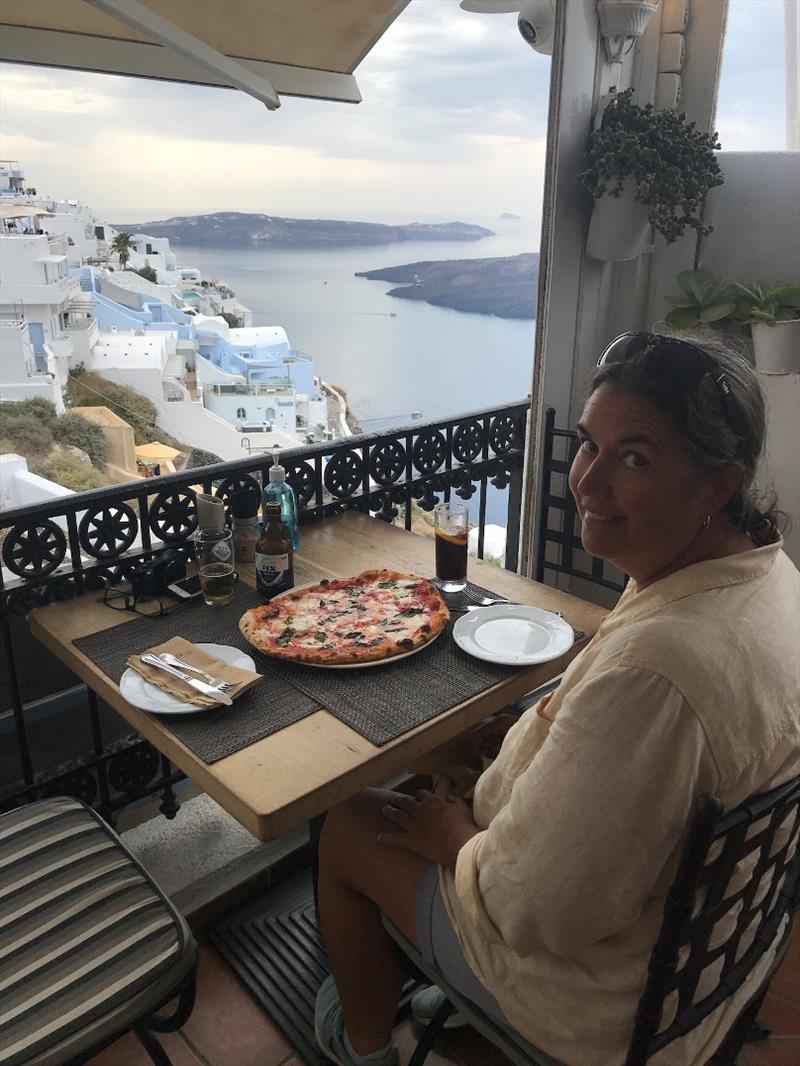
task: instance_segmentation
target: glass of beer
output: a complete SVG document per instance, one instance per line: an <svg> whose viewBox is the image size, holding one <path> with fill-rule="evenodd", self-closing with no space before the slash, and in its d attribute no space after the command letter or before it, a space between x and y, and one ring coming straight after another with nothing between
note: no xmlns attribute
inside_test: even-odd
<svg viewBox="0 0 800 1066"><path fill-rule="evenodd" d="M466 587L467 577L468 534L469 530L468 509L464 503L451 502L438 504L434 509L436 572L436 584L443 592L460 592Z"/></svg>
<svg viewBox="0 0 800 1066"><path fill-rule="evenodd" d="M235 564L232 533L230 529L201 529L196 533L194 542L202 591L205 603L210 606L221 606L230 602L233 596L235 576Z"/></svg>

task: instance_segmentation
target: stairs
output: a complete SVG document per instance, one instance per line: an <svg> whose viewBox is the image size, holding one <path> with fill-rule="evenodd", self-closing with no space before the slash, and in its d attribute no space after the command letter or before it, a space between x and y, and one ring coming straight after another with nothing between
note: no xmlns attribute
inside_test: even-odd
<svg viewBox="0 0 800 1066"><path fill-rule="evenodd" d="M168 377L182 382L185 375L185 367L182 351L177 351L170 355L162 372L162 377Z"/></svg>

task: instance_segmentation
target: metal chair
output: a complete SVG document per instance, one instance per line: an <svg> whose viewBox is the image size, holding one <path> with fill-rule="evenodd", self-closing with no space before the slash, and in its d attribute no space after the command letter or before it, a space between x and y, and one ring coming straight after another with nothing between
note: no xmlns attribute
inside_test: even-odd
<svg viewBox="0 0 800 1066"><path fill-rule="evenodd" d="M69 797L56 797L24 806L0 817L0 1066L71 1066L84 1062L127 1031L133 1030L157 1066L169 1066L170 1061L154 1033L179 1029L187 1020L194 1004L197 949L186 923L118 837L89 806ZM156 1013L178 996L177 1008L166 1018Z"/></svg>
<svg viewBox="0 0 800 1066"><path fill-rule="evenodd" d="M538 545L535 576L537 581L557 583L559 576L579 578L615 593L621 593L628 579L605 560L588 555L582 544L576 505L568 484L569 471L579 447L578 435L574 430L558 429L555 425L555 410L549 407L545 413L542 447L542 487L538 531Z"/></svg>
<svg viewBox="0 0 800 1066"><path fill-rule="evenodd" d="M650 957L647 980L636 1011L625 1066L642 1066L666 1045L688 1033L739 989L780 933L780 943L769 973L736 1021L714 1058L714 1066L732 1066L751 1032L771 978L788 948L794 911L800 901L800 780L799 776L788 783L752 798L725 815L719 800L710 795L699 797L677 873L665 904L660 932ZM516 1066L562 1066L509 1027L500 1026L448 985L446 978L424 962L417 951L389 922L386 927L412 963L441 988L447 998L425 1030L408 1066L421 1066L448 1017L457 1009ZM724 918L732 924L731 933L719 945L711 941ZM706 987L703 979L713 965L719 966L711 987Z"/></svg>

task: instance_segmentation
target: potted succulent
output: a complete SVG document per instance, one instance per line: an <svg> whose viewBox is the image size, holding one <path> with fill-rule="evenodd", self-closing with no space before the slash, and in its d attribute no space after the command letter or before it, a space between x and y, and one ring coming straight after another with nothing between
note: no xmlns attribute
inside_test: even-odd
<svg viewBox="0 0 800 1066"><path fill-rule="evenodd" d="M729 329L734 321L736 306L736 290L729 282L713 277L704 270L679 272L677 279L680 293L671 297L673 306L664 319L670 327L681 330L694 330L706 328L717 330Z"/></svg>
<svg viewBox="0 0 800 1066"><path fill-rule="evenodd" d="M586 250L590 258L617 261L637 258L650 224L671 244L689 227L701 234L711 233L711 227L703 224L699 213L709 189L724 183L714 152L721 147L716 135L701 131L681 113L672 110L656 111L650 103L642 107L632 102L633 88L621 92L614 92L604 111L600 125L590 136L586 168L577 176L580 188L593 205Z"/></svg>
<svg viewBox="0 0 800 1066"><path fill-rule="evenodd" d="M747 285L737 283L736 317L743 323L750 326L757 369L768 374L800 373L800 284L789 284L783 283L770 285L754 282Z"/></svg>

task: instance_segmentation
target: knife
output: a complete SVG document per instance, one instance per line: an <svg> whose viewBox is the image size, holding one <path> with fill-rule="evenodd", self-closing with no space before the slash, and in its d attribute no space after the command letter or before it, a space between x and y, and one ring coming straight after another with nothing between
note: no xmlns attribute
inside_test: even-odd
<svg viewBox="0 0 800 1066"><path fill-rule="evenodd" d="M179 678L200 692L213 698L226 706L232 706L233 702L230 696L213 686L201 681L193 676L166 664L155 656L150 654L145 654L140 656L141 661L162 670Z"/></svg>

